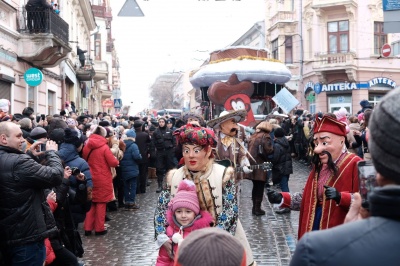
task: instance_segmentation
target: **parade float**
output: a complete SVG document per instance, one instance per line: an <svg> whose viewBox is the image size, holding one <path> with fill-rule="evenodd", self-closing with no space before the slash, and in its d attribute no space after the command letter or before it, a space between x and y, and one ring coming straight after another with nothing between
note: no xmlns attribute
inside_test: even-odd
<svg viewBox="0 0 400 266"><path fill-rule="evenodd" d="M201 105L204 111L204 118L207 120L215 118L224 110L230 110L247 109L247 114L246 120L241 123L246 126L253 126L256 122L256 118L261 118L270 113L277 104L271 99L284 88L284 84L291 79L291 74L285 64L275 59L268 58L268 51L260 48L240 46L232 46L223 49L214 51L210 53L209 60L198 69L194 70L190 73L190 81L193 87L197 89L197 100L201 102Z"/></svg>

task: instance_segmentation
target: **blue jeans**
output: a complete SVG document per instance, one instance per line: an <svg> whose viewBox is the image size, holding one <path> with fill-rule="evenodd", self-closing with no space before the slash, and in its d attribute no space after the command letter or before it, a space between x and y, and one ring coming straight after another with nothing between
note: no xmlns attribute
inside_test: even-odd
<svg viewBox="0 0 400 266"><path fill-rule="evenodd" d="M124 192L125 204L131 204L135 203L136 192L137 186L137 177L135 177L128 180L124 180Z"/></svg>
<svg viewBox="0 0 400 266"><path fill-rule="evenodd" d="M289 178L289 175L283 175L282 174L280 183L281 191L284 192L289 192L288 182Z"/></svg>
<svg viewBox="0 0 400 266"><path fill-rule="evenodd" d="M43 265L46 257L46 249L43 241L39 241L41 242L37 242L21 246L9 248L3 254L5 257L7 265L20 266L32 266Z"/></svg>

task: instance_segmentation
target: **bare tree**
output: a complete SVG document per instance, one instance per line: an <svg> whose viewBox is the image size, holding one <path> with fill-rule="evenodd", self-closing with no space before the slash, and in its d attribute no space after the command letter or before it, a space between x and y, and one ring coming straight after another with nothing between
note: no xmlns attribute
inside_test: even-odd
<svg viewBox="0 0 400 266"><path fill-rule="evenodd" d="M151 104L153 108L158 109L175 109L180 108L180 102L177 98L177 94L175 91L176 87L175 86L180 77L180 73L174 73L162 75L158 77L150 88Z"/></svg>

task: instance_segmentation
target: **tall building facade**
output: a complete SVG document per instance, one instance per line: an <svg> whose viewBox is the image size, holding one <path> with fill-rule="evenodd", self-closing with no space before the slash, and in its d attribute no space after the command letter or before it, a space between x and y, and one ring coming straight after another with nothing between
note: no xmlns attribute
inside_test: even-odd
<svg viewBox="0 0 400 266"><path fill-rule="evenodd" d="M33 10L27 8L28 0L5 0L0 2L0 98L10 99L10 113L21 113L24 108L28 106L33 108L37 114L55 114L64 109L66 102L73 102L76 112L80 113L87 112L92 113L105 110L102 106L102 100L106 97L110 98L113 89L119 87L118 57L113 45L111 33L111 22L112 18L109 1L96 1L82 0L78 1L70 0L57 0L51 1L55 9ZM33 84L26 80L26 74L29 69L37 69L40 76L41 82L37 84ZM103 16L98 16L97 5L102 6ZM100 43L96 33L104 31Z"/></svg>
<svg viewBox="0 0 400 266"><path fill-rule="evenodd" d="M385 94L400 84L399 55L399 48L400 34L384 34L382 0L347 0L343 1L329 0L268 0L266 7L266 41L272 57L285 63L292 70L292 79L285 85L290 89L296 91L296 96L301 103L302 107L313 113L320 111L325 112L332 112L344 106L350 114L354 114L361 109L359 104L361 100L369 100L372 105L376 105ZM387 50L382 51L384 44L390 44L392 49L390 55L386 56Z"/></svg>

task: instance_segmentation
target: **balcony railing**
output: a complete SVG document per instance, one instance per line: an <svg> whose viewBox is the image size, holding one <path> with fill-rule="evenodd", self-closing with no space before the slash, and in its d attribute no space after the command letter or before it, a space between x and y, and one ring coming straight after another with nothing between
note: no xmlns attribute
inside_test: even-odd
<svg viewBox="0 0 400 266"><path fill-rule="evenodd" d="M318 59L315 63L314 67L322 67L345 66L353 63L354 61L355 54L351 52L347 53L324 54L315 54Z"/></svg>
<svg viewBox="0 0 400 266"><path fill-rule="evenodd" d="M291 11L278 11L270 20L271 25L273 25L279 22L291 22L295 21L295 13Z"/></svg>
<svg viewBox="0 0 400 266"><path fill-rule="evenodd" d="M51 9L44 9L46 10L26 6L26 9L21 10L18 14L19 14L18 20L19 24L18 27L18 31L21 33L35 34L36 33L50 33L57 37L65 43L68 44L69 36L69 27L67 22L66 22L58 15Z"/></svg>

